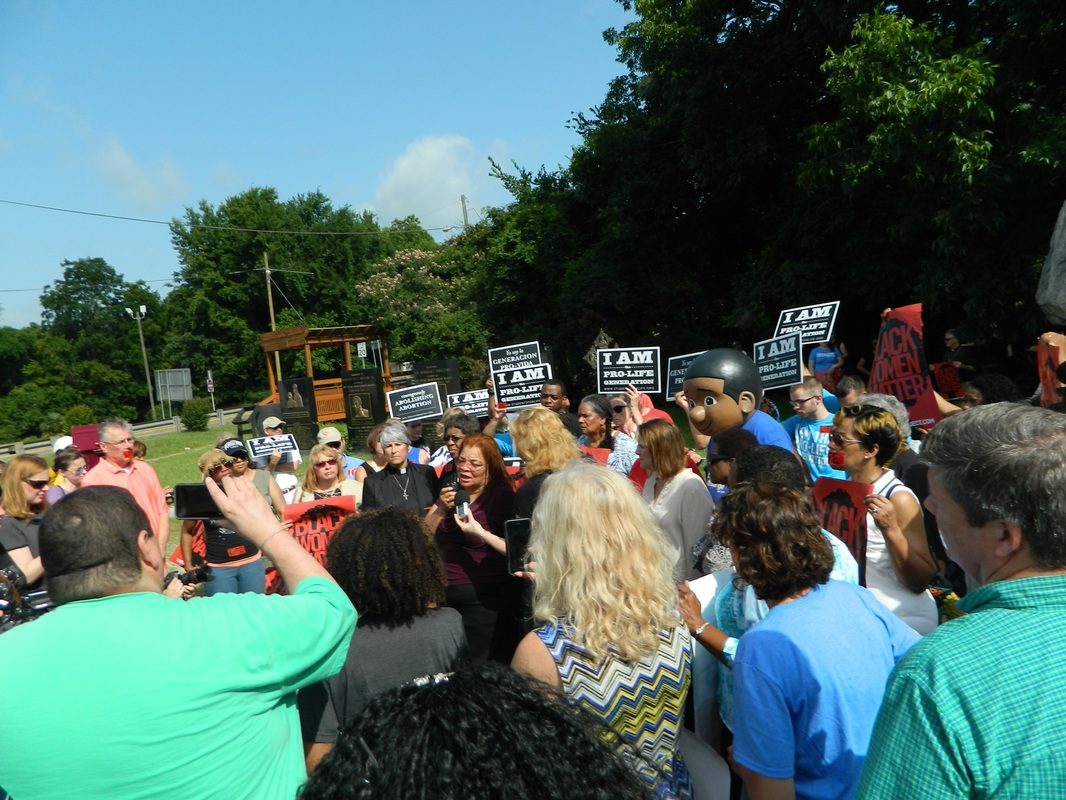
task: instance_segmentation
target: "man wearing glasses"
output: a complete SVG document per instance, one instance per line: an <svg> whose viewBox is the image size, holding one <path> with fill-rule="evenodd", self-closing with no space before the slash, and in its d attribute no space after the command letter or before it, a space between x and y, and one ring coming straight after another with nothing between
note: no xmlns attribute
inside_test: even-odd
<svg viewBox="0 0 1066 800"><path fill-rule="evenodd" d="M345 449L346 441L341 435L337 428L330 426L320 430L317 436L317 444L330 446L343 455L343 471L346 479L355 480L355 472L364 462L363 460L346 454Z"/></svg>
<svg viewBox="0 0 1066 800"><path fill-rule="evenodd" d="M84 477L81 487L102 486L114 486L124 489L130 493L149 521L155 541L165 560L169 531L169 516L164 491L153 468L144 461L133 459L133 434L129 422L123 419L112 417L102 421L98 428L98 444L103 457Z"/></svg>
<svg viewBox="0 0 1066 800"><path fill-rule="evenodd" d="M790 399L795 415L781 423L791 438L796 451L810 474L812 481L820 477L847 479L846 473L830 467L828 462L829 438L832 426L832 415L826 410L823 400L821 381L814 377L807 377L800 383L790 387Z"/></svg>

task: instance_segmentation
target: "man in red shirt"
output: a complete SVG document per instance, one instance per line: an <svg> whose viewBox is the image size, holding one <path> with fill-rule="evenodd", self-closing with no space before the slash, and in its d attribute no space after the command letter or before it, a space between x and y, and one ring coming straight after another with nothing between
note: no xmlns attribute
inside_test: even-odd
<svg viewBox="0 0 1066 800"><path fill-rule="evenodd" d="M104 457L85 476L82 486L113 486L128 490L150 521L153 534L165 559L169 533L169 514L162 486L153 468L145 462L133 459L133 433L127 420L111 417L102 421L98 427L99 445Z"/></svg>

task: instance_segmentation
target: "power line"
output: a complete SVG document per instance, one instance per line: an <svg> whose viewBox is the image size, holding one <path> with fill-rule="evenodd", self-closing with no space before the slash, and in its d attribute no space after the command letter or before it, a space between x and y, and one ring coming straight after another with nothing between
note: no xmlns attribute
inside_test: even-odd
<svg viewBox="0 0 1066 800"><path fill-rule="evenodd" d="M183 227L209 230L306 236L374 236L404 235L409 232L405 230L351 231L319 231L258 229L233 226L211 225L179 222ZM0 203L9 205L124 221L170 226L173 222L65 208L4 199L0 199ZM422 230L447 232L460 227L460 224L442 227L424 228Z"/></svg>
<svg viewBox="0 0 1066 800"><path fill-rule="evenodd" d="M5 293L14 293L37 292L41 292L49 287L45 286L44 287L34 288L19 289L1 288L0 292ZM132 283L142 282L147 283L166 283L174 280L174 278L166 278L162 279L138 279Z"/></svg>

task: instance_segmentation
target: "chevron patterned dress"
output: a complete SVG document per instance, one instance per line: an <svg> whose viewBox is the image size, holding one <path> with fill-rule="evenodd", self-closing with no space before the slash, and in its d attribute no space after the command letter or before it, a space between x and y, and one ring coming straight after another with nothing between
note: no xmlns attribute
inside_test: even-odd
<svg viewBox="0 0 1066 800"><path fill-rule="evenodd" d="M627 663L611 656L600 659L592 658L581 645L568 635L562 619L543 625L537 632L554 659L565 694L568 698L600 719L646 759L634 765L641 777L655 787L657 798L691 798L688 772L676 747L691 679L692 642L686 627L679 625L659 633L659 649L655 654L634 663Z"/></svg>

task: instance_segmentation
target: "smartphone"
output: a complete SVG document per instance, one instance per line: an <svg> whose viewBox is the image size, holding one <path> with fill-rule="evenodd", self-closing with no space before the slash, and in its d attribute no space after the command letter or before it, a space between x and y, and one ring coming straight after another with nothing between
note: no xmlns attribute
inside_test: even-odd
<svg viewBox="0 0 1066 800"><path fill-rule="evenodd" d="M525 569L525 559L528 549L531 531L530 518L519 518L506 521L504 533L508 566L508 572L512 574Z"/></svg>
<svg viewBox="0 0 1066 800"><path fill-rule="evenodd" d="M174 486L174 505L176 518L199 520L221 518L222 513L209 493L205 484L200 483L192 484L178 484Z"/></svg>

